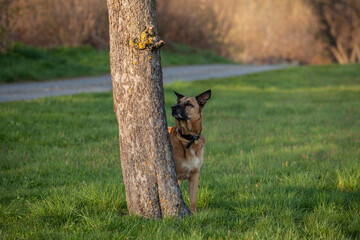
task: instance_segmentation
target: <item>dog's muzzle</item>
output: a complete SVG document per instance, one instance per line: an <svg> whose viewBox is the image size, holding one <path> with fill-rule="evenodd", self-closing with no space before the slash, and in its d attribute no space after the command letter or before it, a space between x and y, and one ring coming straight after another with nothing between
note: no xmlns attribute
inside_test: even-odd
<svg viewBox="0 0 360 240"><path fill-rule="evenodd" d="M182 120L187 120L187 117L184 112L184 109L182 108L178 105L175 105L171 107L172 111L172 115L175 119Z"/></svg>

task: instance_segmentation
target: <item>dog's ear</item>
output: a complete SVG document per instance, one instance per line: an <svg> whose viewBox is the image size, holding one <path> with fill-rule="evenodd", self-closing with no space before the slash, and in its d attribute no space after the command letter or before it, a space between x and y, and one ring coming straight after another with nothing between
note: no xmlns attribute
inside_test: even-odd
<svg viewBox="0 0 360 240"><path fill-rule="evenodd" d="M174 92L176 95L178 99L177 99L179 103L179 101L180 99L184 97L184 95L180 94L175 91Z"/></svg>
<svg viewBox="0 0 360 240"><path fill-rule="evenodd" d="M210 99L211 95L211 90L207 90L207 91L195 97L197 101L201 108L203 108L208 100Z"/></svg>

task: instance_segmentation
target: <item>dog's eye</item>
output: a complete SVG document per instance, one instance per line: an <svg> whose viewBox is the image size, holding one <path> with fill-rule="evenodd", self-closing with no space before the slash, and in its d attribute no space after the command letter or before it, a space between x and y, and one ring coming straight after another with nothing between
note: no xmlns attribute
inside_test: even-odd
<svg viewBox="0 0 360 240"><path fill-rule="evenodd" d="M193 106L190 101L187 101L185 105L188 106L194 107Z"/></svg>

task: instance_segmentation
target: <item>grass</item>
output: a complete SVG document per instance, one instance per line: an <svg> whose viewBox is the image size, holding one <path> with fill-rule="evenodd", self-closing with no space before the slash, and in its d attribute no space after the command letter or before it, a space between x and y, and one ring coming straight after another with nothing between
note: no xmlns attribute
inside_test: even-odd
<svg viewBox="0 0 360 240"><path fill-rule="evenodd" d="M108 50L96 50L89 46L72 48L68 47L58 47L50 49L46 49L38 48L21 44L14 44L10 46L6 55L0 53L0 84L29 81L38 81L65 78L70 78L82 76L94 76L109 73L110 71L109 54ZM225 63L231 63L226 59L215 55L209 51L202 50L181 44L172 43L162 51L162 62L163 66L187 65L200 64Z"/></svg>
<svg viewBox="0 0 360 240"><path fill-rule="evenodd" d="M9 49L8 53L5 55L0 53L0 83L8 83L30 81L37 81L64 78L69 78L81 76L88 76L99 75L107 73L110 71L109 64L109 58L108 51L102 50L96 50L89 46L73 48L67 47L58 47L50 49L45 49L28 46L21 44L14 44Z"/></svg>
<svg viewBox="0 0 360 240"><path fill-rule="evenodd" d="M226 63L234 63L231 61L223 57L217 55L213 53L209 50L204 50L197 48L192 47L182 44L178 43L168 42L165 46L161 53L162 62L163 66L168 66L189 65L212 64L221 63L219 64Z"/></svg>
<svg viewBox="0 0 360 240"><path fill-rule="evenodd" d="M170 239L360 239L360 69L359 65L331 66L294 68L244 76L193 82L179 82L164 86L169 125L174 124L168 109L177 100L172 90L188 95L194 95L210 88L214 92L204 111L204 135L207 139L204 164L201 170L198 197L198 212L192 216L178 221L169 219L160 221L147 220L128 216L120 166L117 127L111 93L84 94L0 104L0 237L7 239ZM188 204L187 184L182 184L181 188Z"/></svg>

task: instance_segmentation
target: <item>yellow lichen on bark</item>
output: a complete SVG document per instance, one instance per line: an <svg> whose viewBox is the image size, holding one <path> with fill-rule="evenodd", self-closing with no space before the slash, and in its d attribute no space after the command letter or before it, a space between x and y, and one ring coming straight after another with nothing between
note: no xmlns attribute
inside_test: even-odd
<svg viewBox="0 0 360 240"><path fill-rule="evenodd" d="M118 8L119 6L119 1L121 0L116 0L114 1L115 3L115 7Z"/></svg>
<svg viewBox="0 0 360 240"><path fill-rule="evenodd" d="M160 40L161 39L157 36L156 35L153 30L153 27L151 27L141 32L138 37L135 38L130 41L130 45L135 47L139 49L140 50L148 49L152 49L159 48L164 45L164 41Z"/></svg>

